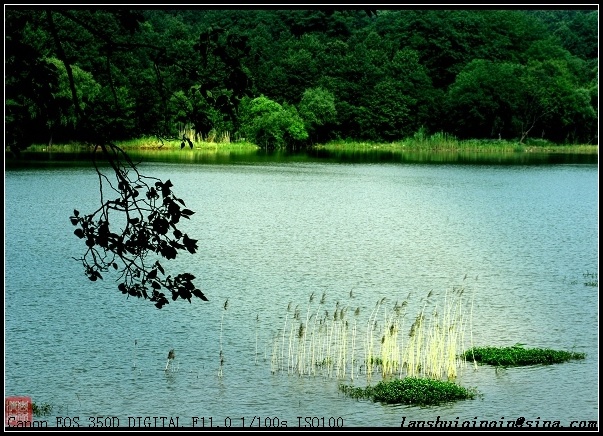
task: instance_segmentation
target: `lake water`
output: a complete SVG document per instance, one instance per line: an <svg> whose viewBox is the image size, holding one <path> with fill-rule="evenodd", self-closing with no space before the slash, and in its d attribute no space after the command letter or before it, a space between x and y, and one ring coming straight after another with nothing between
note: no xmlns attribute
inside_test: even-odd
<svg viewBox="0 0 603 436"><path fill-rule="evenodd" d="M52 404L48 425L159 425L241 427L288 426L398 427L417 420L448 421L459 427L483 420L500 422L522 418L536 427L549 420L564 426L598 420L598 164L473 165L449 164L315 162L241 162L216 164L148 162L140 167L146 174L173 181L175 191L195 213L181 228L199 242L199 252L163 264L176 272L190 271L210 301L172 302L160 311L147 301L124 297L116 288L117 274L105 273L103 281L89 282L77 260L86 246L74 234L69 218L75 208L87 214L99 205L98 179L90 166L5 169L5 396L30 396L37 405ZM480 394L475 399L428 407L389 405L346 397L338 388L339 383L362 386L380 381L378 372L370 379L360 363L345 368L345 375L328 365L301 373L294 368L302 353L310 354L309 335L326 343L336 325L348 348L329 358L360 362L369 349L379 350L381 334L398 303L404 302L405 314L400 337L408 342L410 326L418 313L436 308L463 288L462 308L463 346L511 346L515 344L586 353L586 358L556 365L498 369L488 366L460 366L456 381L463 386L476 388ZM168 350L175 349L176 357L166 372ZM319 329L319 320L330 320L331 332ZM333 321L335 311L344 308L345 320ZM307 336L298 336L298 325L304 324ZM376 328L374 343L369 341L371 328Z"/></svg>

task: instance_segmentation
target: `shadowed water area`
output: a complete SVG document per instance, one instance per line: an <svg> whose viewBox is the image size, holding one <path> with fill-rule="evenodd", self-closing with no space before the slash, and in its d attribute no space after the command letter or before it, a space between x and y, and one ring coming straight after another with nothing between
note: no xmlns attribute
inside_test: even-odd
<svg viewBox="0 0 603 436"><path fill-rule="evenodd" d="M436 156L300 154L206 155L199 153L160 155L149 152L132 155L144 161L139 168L146 174L173 181L175 191L195 213L181 228L199 242L199 252L165 263L166 270L189 271L210 301L173 302L159 311L149 302L126 297L117 290L117 275L107 271L102 281L89 282L76 258L86 247L74 234L69 218L75 207L86 214L98 208L98 177L89 163L63 154L7 165L5 172L5 395L29 395L37 403L54 405L50 416L36 418L54 426L68 421L87 428L98 416L123 426L145 424L144 417L178 418L178 426L288 426L398 427L411 421L447 421L451 426L480 425L481 420L505 422L523 418L533 426L556 420L563 426L598 419L598 164L593 157L545 155L470 157L459 154ZM445 309L445 300L463 288L462 314L454 326L463 330L464 347L525 345L586 353L586 358L556 365L498 369L470 364L459 366L455 382L481 392L475 399L428 407L389 405L348 398L338 390L339 383L367 386L383 379L377 371L369 379L362 361L370 347L378 354L380 340L397 303L405 302L405 316L400 315L400 340L407 343L415 315ZM331 356L345 356L346 367L294 368L310 351L310 334L321 340L328 334L318 328L340 309L347 309L337 325L347 346ZM164 371L170 349L176 350L168 371ZM297 335L303 323L307 337Z"/></svg>

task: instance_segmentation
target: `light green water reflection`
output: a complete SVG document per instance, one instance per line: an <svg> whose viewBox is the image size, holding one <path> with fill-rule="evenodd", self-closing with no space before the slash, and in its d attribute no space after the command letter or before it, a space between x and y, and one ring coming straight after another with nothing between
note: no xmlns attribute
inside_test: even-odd
<svg viewBox="0 0 603 436"><path fill-rule="evenodd" d="M598 155L586 154L572 154L525 152L444 151L386 151L382 150L350 151L311 150L298 152L278 151L269 152L261 150L256 151L240 150L172 149L166 150L152 149L128 150L128 153L134 161L225 165L241 163L317 162L334 163L397 163L442 164L530 165L551 164L592 164L598 162ZM6 157L6 166L12 168L21 166L42 165L49 163L53 165L79 165L75 162L90 160L91 154L87 151L76 152L72 150L63 152L55 150L48 151L24 151L19 159Z"/></svg>

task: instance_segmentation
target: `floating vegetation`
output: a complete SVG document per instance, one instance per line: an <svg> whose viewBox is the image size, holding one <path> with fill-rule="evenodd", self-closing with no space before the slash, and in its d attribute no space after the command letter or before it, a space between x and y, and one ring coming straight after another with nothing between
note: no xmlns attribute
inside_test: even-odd
<svg viewBox="0 0 603 436"><path fill-rule="evenodd" d="M466 351L461 355L464 359L482 364L486 364L495 366L510 367L536 365L545 365L561 363L571 360L585 358L585 353L569 352L538 348L524 348L522 343L509 347L475 347Z"/></svg>
<svg viewBox="0 0 603 436"><path fill-rule="evenodd" d="M43 403L39 405L34 402L32 402L32 411L33 415L37 417L40 416L47 416L51 414L53 407L53 406L47 403Z"/></svg>
<svg viewBox="0 0 603 436"><path fill-rule="evenodd" d="M592 272L586 271L586 272L582 274L582 280L576 279L569 281L569 284L573 285L577 285L582 283L584 286L591 287L598 287L598 272Z"/></svg>
<svg viewBox="0 0 603 436"><path fill-rule="evenodd" d="M389 404L399 404L425 406L434 405L461 400L472 399L478 394L476 388L465 388L453 382L426 378L409 377L387 381L381 381L374 386L368 386L364 388L342 385L338 388L347 396L358 399L370 399L374 401Z"/></svg>
<svg viewBox="0 0 603 436"><path fill-rule="evenodd" d="M587 272L583 274L584 280L584 284L585 286L598 287L598 273L596 272L588 272L587 270Z"/></svg>

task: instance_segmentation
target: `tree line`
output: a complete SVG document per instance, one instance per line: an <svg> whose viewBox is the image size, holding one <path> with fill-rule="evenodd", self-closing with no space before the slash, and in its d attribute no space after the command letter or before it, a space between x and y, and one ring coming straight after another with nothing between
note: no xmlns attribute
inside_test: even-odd
<svg viewBox="0 0 603 436"><path fill-rule="evenodd" d="M51 8L6 7L5 30L6 141L17 150L36 142L91 140L100 135L124 140L145 136L247 140L265 148L305 146L337 139L376 141L398 141L419 131L444 132L460 138L523 140L531 136L559 143L592 143L598 140L598 10L581 9L569 10L411 9L369 11L358 9L185 9Z"/></svg>

